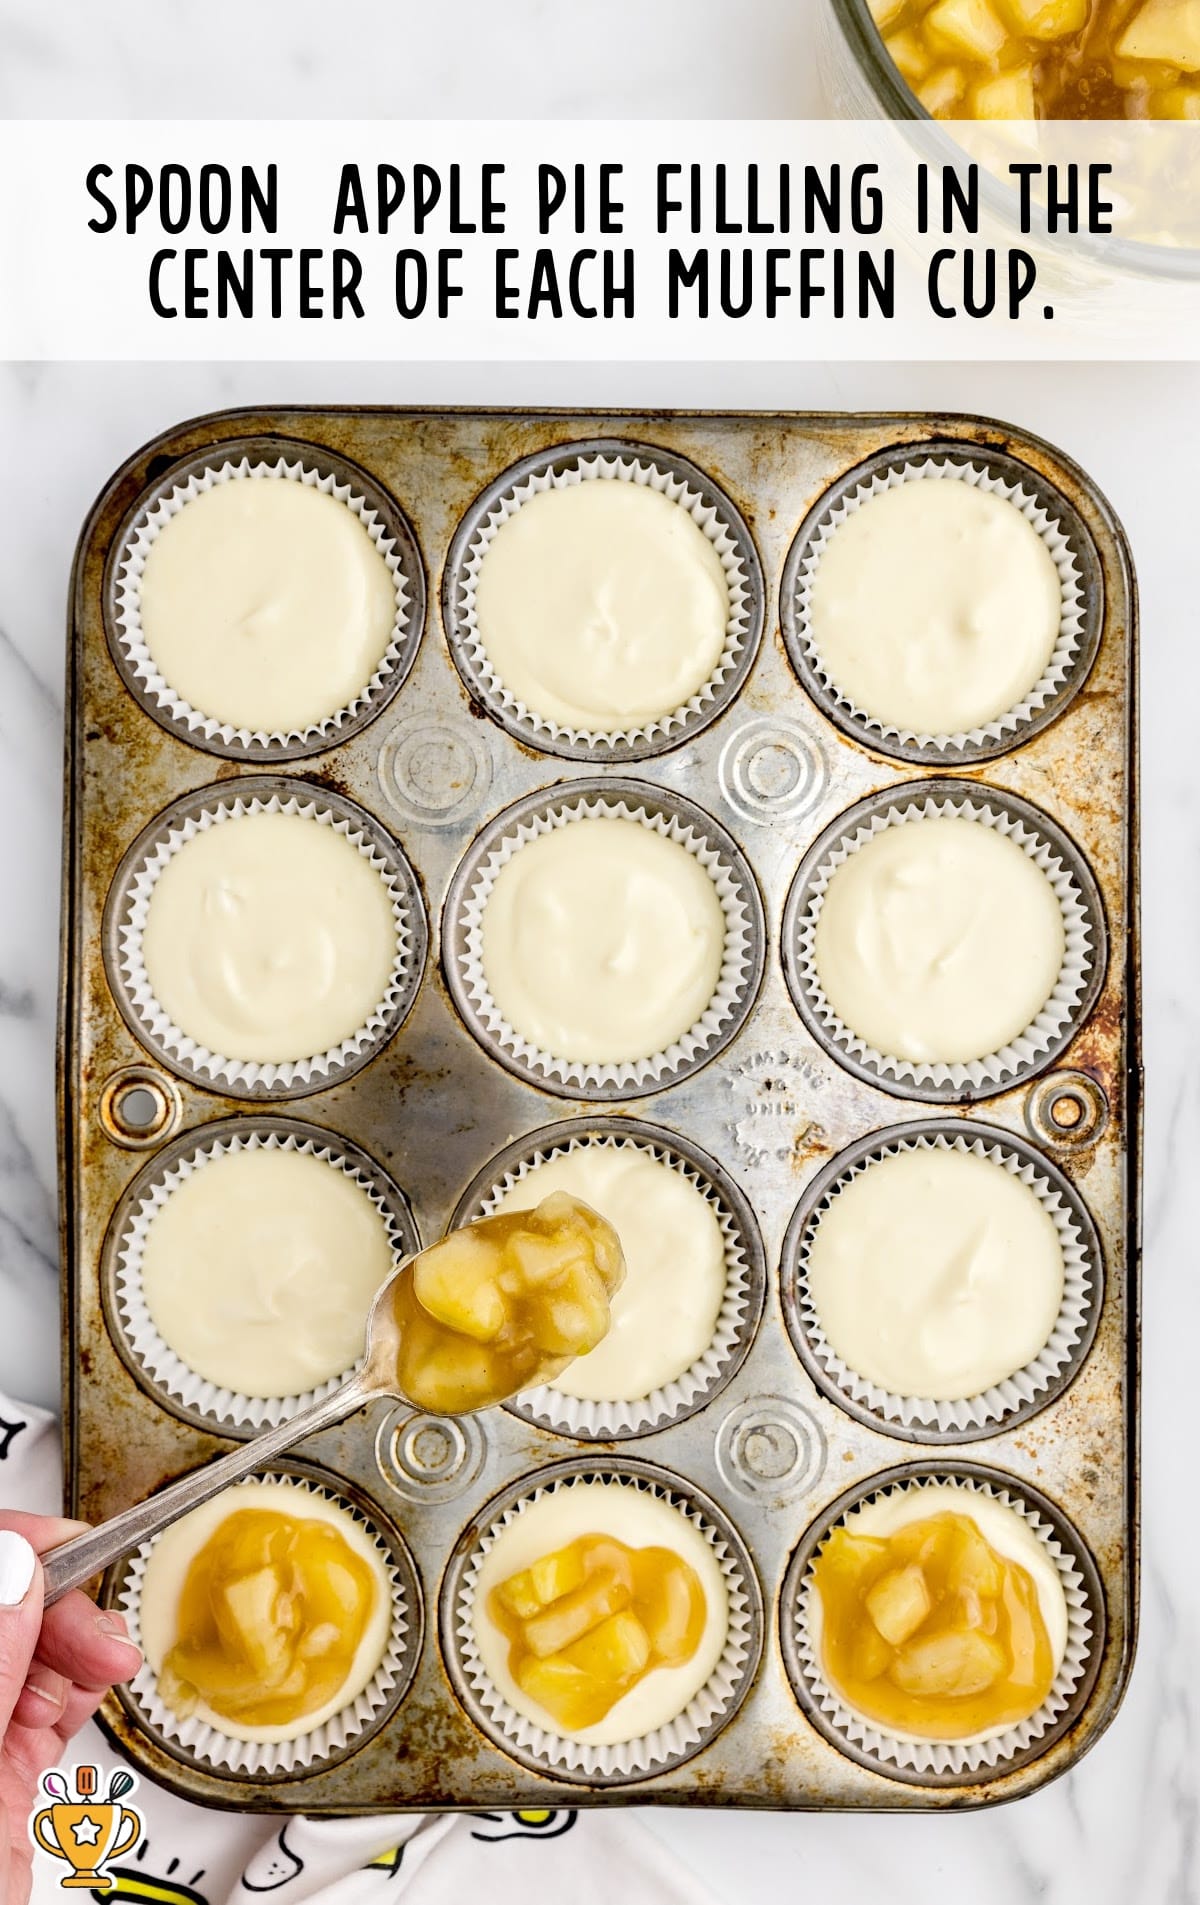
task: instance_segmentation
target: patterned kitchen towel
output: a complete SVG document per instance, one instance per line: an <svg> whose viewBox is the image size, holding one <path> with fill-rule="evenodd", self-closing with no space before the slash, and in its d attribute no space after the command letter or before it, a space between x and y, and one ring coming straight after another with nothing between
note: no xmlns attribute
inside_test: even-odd
<svg viewBox="0 0 1200 1905"><path fill-rule="evenodd" d="M480 1896L491 1905L526 1905L531 1898L566 1897L575 1905L711 1905L712 1895L625 1811L538 1810L465 1814L409 1814L330 1820L221 1814L175 1797L142 1777L124 1799L141 1816L142 1836L104 1867L112 1887L89 1894L112 1905L285 1905L400 1905L453 1905ZM0 1395L0 1507L43 1513L56 1513L61 1491L59 1436L53 1417ZM101 1793L125 1761L96 1725L89 1725L72 1743L62 1775L71 1788L79 1765L97 1766ZM33 1905L65 1905L67 1866L42 1850L35 1855Z"/></svg>

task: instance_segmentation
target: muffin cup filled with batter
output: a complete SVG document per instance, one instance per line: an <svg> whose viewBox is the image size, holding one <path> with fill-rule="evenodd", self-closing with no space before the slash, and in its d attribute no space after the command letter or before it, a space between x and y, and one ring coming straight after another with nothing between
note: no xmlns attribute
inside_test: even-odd
<svg viewBox="0 0 1200 1905"><path fill-rule="evenodd" d="M250 1778L285 1777L344 1756L378 1728L407 1692L420 1650L421 1608L415 1573L403 1544L338 1488L301 1472L280 1472L240 1482L143 1545L126 1565L114 1599L145 1656L145 1664L121 1696L143 1726L171 1752L192 1761ZM164 1662L178 1636L179 1601L191 1563L226 1520L243 1509L261 1509L304 1522L310 1519L333 1528L369 1570L375 1590L361 1638L340 1693L306 1719L290 1724L256 1725L226 1718L200 1700L186 1717L169 1705L159 1681Z"/></svg>
<svg viewBox="0 0 1200 1905"><path fill-rule="evenodd" d="M1080 1195L1056 1167L1019 1138L988 1126L923 1123L874 1134L831 1162L807 1190L787 1230L780 1270L785 1319L797 1351L819 1386L858 1419L914 1440L953 1441L1014 1426L1061 1393L1081 1364L1094 1335L1102 1298L1102 1257L1097 1233Z"/></svg>
<svg viewBox="0 0 1200 1905"><path fill-rule="evenodd" d="M1091 1688L1103 1646L1103 1605L1094 1563L1070 1525L1041 1497L996 1472L952 1464L941 1470L930 1465L917 1476L872 1478L844 1498L800 1544L789 1565L780 1600L781 1637L789 1679L805 1713L828 1739L867 1765L893 1777L933 1785L1009 1771L1018 1761L1044 1750L1052 1736L1064 1730ZM813 1570L835 1529L882 1539L908 1525L944 1514L964 1516L999 1556L1018 1565L1031 1578L1053 1657L1053 1677L1045 1698L1024 1719L948 1740L891 1730L855 1708L831 1681L823 1650L823 1607Z"/></svg>
<svg viewBox="0 0 1200 1905"><path fill-rule="evenodd" d="M782 937L783 969L794 1003L813 1035L847 1069L900 1095L939 1103L993 1094L1044 1068L1065 1049L1092 1009L1104 976L1106 945L1102 906L1092 873L1066 834L1040 810L1006 791L951 781L927 781L868 796L827 828L802 861L785 904Z"/></svg>
<svg viewBox="0 0 1200 1905"><path fill-rule="evenodd" d="M553 1188L570 1190L606 1217L619 1232L626 1259L626 1282L614 1300L612 1328L604 1343L550 1384L528 1392L509 1405L513 1412L565 1436L603 1440L636 1436L681 1420L709 1403L739 1367L755 1335L764 1300L765 1271L761 1239L749 1204L715 1161L669 1130L617 1116L536 1132L510 1146L479 1174L458 1205L452 1226L504 1209L530 1208Z"/></svg>
<svg viewBox="0 0 1200 1905"><path fill-rule="evenodd" d="M395 502L362 471L315 446L291 460L269 441L251 440L195 455L138 504L114 548L106 597L106 625L113 656L128 686L157 721L209 752L262 762L298 758L342 742L376 716L403 684L420 643L425 613L424 575L413 532Z"/></svg>
<svg viewBox="0 0 1200 1905"><path fill-rule="evenodd" d="M763 585L759 560L747 525L728 497L700 470L674 453L632 444L602 442L573 445L528 459L490 486L459 527L447 563L443 606L454 660L472 692L514 736L543 751L580 759L631 761L664 752L708 725L738 694L757 652L763 621Z"/></svg>
<svg viewBox="0 0 1200 1905"><path fill-rule="evenodd" d="M176 802L130 847L110 890L105 919L106 964L117 1001L133 1032L174 1070L240 1097L289 1096L328 1086L359 1068L395 1033L412 1005L424 963L427 939L423 905L415 876L397 843L369 815L342 796L297 782L261 777L197 791Z"/></svg>
<svg viewBox="0 0 1200 1905"><path fill-rule="evenodd" d="M679 796L631 781L579 780L526 797L490 823L469 851L452 882L445 909L444 964L454 1002L474 1037L519 1076L566 1096L618 1099L662 1088L688 1076L725 1047L744 1023L757 995L764 959L762 902L745 856L712 817Z"/></svg>
<svg viewBox="0 0 1200 1905"><path fill-rule="evenodd" d="M401 1192L370 1158L344 1139L292 1120L252 1119L187 1133L139 1174L119 1204L105 1247L105 1298L119 1344L142 1378L181 1413L230 1430L253 1430L283 1420L336 1387L361 1359L368 1310L376 1290L398 1263L421 1247L412 1215Z"/></svg>
<svg viewBox="0 0 1200 1905"><path fill-rule="evenodd" d="M988 759L1027 739L1061 711L1088 675L1103 619L1103 581L1091 538L1067 500L1031 468L996 451L930 453L924 446L898 446L848 474L809 514L795 538L785 565L780 597L785 641L794 669L821 709L859 743L907 760L937 765Z"/></svg>
<svg viewBox="0 0 1200 1905"><path fill-rule="evenodd" d="M703 1747L734 1714L752 1683L762 1645L761 1594L749 1556L736 1532L715 1506L658 1470L631 1463L594 1465L582 1461L547 1473L542 1482L523 1480L483 1509L453 1555L442 1586L441 1639L456 1691L474 1722L508 1754L533 1770L615 1786L679 1764ZM703 1589L705 1618L698 1647L686 1665L657 1667L598 1722L573 1734L558 1730L551 1715L517 1686L507 1667L508 1643L487 1609L489 1592L515 1572L585 1535L613 1536L631 1548L660 1547L678 1555L693 1569Z"/></svg>

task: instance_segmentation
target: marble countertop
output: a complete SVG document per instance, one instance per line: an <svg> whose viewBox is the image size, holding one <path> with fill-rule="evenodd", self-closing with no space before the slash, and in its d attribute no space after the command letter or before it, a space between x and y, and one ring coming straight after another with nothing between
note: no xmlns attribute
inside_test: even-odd
<svg viewBox="0 0 1200 1905"><path fill-rule="evenodd" d="M754 118L818 116L822 109L813 58L813 21L825 0L603 0L509 0L503 5L461 0L451 9L394 0L352 26L319 0L175 0L158 12L117 0L102 9L84 0L58 0L53 8L0 0L0 117L436 118Z"/></svg>
<svg viewBox="0 0 1200 1905"><path fill-rule="evenodd" d="M1194 1144L1200 1144L1200 1096L1191 1067L1200 1049L1200 811L1191 777L1199 671L1195 632L1194 419L1200 409L1200 369L1165 366L944 366L343 367L0 366L0 815L6 904L0 910L0 1387L42 1402L57 1398L58 1335L53 1116L64 601L72 548L84 512L112 468L145 437L192 413L239 402L337 401L964 409L1008 418L1046 434L1088 467L1126 521L1139 567L1143 607L1144 901L1147 1061L1143 1608L1140 1656L1126 1703L1110 1732L1076 1771L1044 1792L987 1815L918 1818L644 1813L648 1822L728 1905L759 1895L818 1891L918 1905L1193 1905L1200 1900L1200 1562L1186 1405L1200 1333L1200 1283L1195 1274ZM761 0L732 9L710 0L611 0L603 9L518 0L501 10L462 0L446 25L438 10L396 6L388 15L383 58L368 58L321 0L179 0L157 12L71 0L51 10L0 0L0 115L313 115L794 115L819 110L809 51L817 0Z"/></svg>
<svg viewBox="0 0 1200 1905"><path fill-rule="evenodd" d="M6 530L0 562L0 812L13 816L0 845L9 898L0 919L0 1387L44 1402L57 1396L57 1271L54 1220L53 1090L63 605L73 541L88 504L116 462L156 430L197 411L247 401L501 402L847 408L940 407L995 414L1033 426L1081 460L1111 497L1132 536L1142 587L1147 1116L1143 1628L1139 1660L1122 1714L1082 1767L1043 1793L986 1816L919 1819L646 1814L650 1824L732 1905L762 1888L794 1881L880 1895L892 1905L942 1905L968 1896L975 1905L1189 1905L1198 1898L1196 1752L1200 1719L1199 1540L1186 1504L1193 1485L1181 1425L1200 1313L1194 1249L1191 1145L1200 1141L1200 1102L1191 1068L1200 1038L1196 965L1200 820L1190 775L1197 671L1191 610L1194 516L1182 420L1200 408L1200 369L1019 367L658 367L522 369L393 367L12 367L0 368L0 493Z"/></svg>

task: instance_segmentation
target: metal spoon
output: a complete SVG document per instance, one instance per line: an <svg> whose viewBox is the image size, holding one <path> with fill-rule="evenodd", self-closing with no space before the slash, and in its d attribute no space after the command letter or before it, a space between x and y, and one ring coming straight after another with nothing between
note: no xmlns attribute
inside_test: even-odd
<svg viewBox="0 0 1200 1905"><path fill-rule="evenodd" d="M47 1606L84 1583L174 1521L315 1432L334 1425L379 1396L412 1402L399 1388L397 1371L400 1331L395 1314L396 1287L428 1251L401 1262L377 1292L367 1319L365 1356L351 1377L334 1392L275 1426L261 1431L226 1455L186 1475L144 1501L42 1556ZM569 1358L547 1358L544 1372L524 1373L518 1387L522 1389L562 1370ZM492 1217L466 1228L485 1230L505 1220ZM494 1404L506 1400L508 1394L492 1397ZM591 1220L609 1228L589 1210Z"/></svg>

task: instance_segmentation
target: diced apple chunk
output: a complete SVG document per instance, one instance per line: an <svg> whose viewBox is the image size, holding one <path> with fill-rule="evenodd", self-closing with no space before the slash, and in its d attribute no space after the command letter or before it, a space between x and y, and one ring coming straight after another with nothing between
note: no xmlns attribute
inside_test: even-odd
<svg viewBox="0 0 1200 1905"><path fill-rule="evenodd" d="M587 1580L583 1586L526 1622L524 1638L529 1650L541 1658L560 1652L612 1615L628 1606L631 1597L628 1585L607 1574L597 1574Z"/></svg>
<svg viewBox="0 0 1200 1905"><path fill-rule="evenodd" d="M1164 64L1183 72L1200 72L1200 0L1145 0L1117 42L1117 54L1132 60Z"/></svg>
<svg viewBox="0 0 1200 1905"><path fill-rule="evenodd" d="M913 1640L894 1657L890 1676L902 1691L927 1697L969 1697L982 1694L1004 1676L1006 1665L1003 1651L997 1643L981 1633L954 1631Z"/></svg>
<svg viewBox="0 0 1200 1905"><path fill-rule="evenodd" d="M822 1571L835 1573L850 1583L856 1582L863 1569L871 1563L888 1555L888 1543L875 1537L853 1534L846 1526L838 1525L821 1551Z"/></svg>
<svg viewBox="0 0 1200 1905"><path fill-rule="evenodd" d="M529 1570L533 1589L539 1605L545 1606L575 1591L584 1583L586 1566L579 1546L573 1543L570 1547L558 1550L536 1561Z"/></svg>
<svg viewBox="0 0 1200 1905"><path fill-rule="evenodd" d="M989 120L1033 120L1037 116L1032 67L1022 67L980 82L971 93L971 106L975 118Z"/></svg>
<svg viewBox="0 0 1200 1905"><path fill-rule="evenodd" d="M864 1626L855 1643L853 1658L853 1670L862 1681L870 1681L876 1679L886 1672L894 1656L894 1651L873 1626Z"/></svg>
<svg viewBox="0 0 1200 1905"><path fill-rule="evenodd" d="M551 1193L540 1201L534 1214L539 1225L549 1231L564 1229L574 1231L580 1222L580 1204L570 1193L559 1190Z"/></svg>
<svg viewBox="0 0 1200 1905"><path fill-rule="evenodd" d="M686 1561L670 1548L635 1549L609 1534L587 1534L541 1558L497 1586L488 1599L492 1617L510 1642L509 1667L518 1684L567 1728L580 1729L600 1720L653 1666L681 1664L692 1657L706 1626L707 1608L701 1583Z"/></svg>
<svg viewBox="0 0 1200 1905"><path fill-rule="evenodd" d="M360 1607L362 1598L361 1584L351 1568L335 1557L325 1558L323 1580L326 1593L345 1614L352 1614Z"/></svg>
<svg viewBox="0 0 1200 1905"><path fill-rule="evenodd" d="M268 1688L273 1702L286 1702L300 1698L305 1694L308 1686L308 1674L304 1664L298 1661L285 1677ZM253 1710L261 1700L264 1689L260 1687L243 1688L241 1699L231 1702L235 1709L239 1706L244 1710Z"/></svg>
<svg viewBox="0 0 1200 1905"><path fill-rule="evenodd" d="M891 1571L876 1582L865 1597L867 1609L875 1626L885 1641L894 1648L903 1644L924 1622L931 1611L932 1603L925 1577L919 1566L912 1564L902 1569Z"/></svg>
<svg viewBox="0 0 1200 1905"><path fill-rule="evenodd" d="M339 1638L339 1630L331 1621L317 1625L302 1638L298 1647L298 1652L303 1659L315 1659L331 1653L337 1646Z"/></svg>
<svg viewBox="0 0 1200 1905"><path fill-rule="evenodd" d="M935 116L949 116L963 96L965 85L964 74L955 66L940 69L915 88L917 96L930 114Z"/></svg>
<svg viewBox="0 0 1200 1905"><path fill-rule="evenodd" d="M870 11L877 27L881 30L888 28L902 12L906 0L869 0Z"/></svg>
<svg viewBox="0 0 1200 1905"><path fill-rule="evenodd" d="M613 1615L589 1631L565 1650L569 1662L602 1681L625 1681L641 1674L650 1659L651 1643L642 1622L631 1612L626 1610Z"/></svg>
<svg viewBox="0 0 1200 1905"><path fill-rule="evenodd" d="M1153 117L1161 119L1186 120L1200 119L1200 86L1181 84L1160 90L1153 95Z"/></svg>
<svg viewBox="0 0 1200 1905"><path fill-rule="evenodd" d="M572 1731L580 1730L602 1717L609 1703L608 1690L598 1684L592 1677L565 1660L528 1657L520 1663L516 1675L517 1683L530 1699L546 1710L561 1726Z"/></svg>
<svg viewBox="0 0 1200 1905"><path fill-rule="evenodd" d="M559 1282L545 1298L532 1322L538 1345L551 1354L573 1356L583 1354L598 1344L607 1333L610 1317L608 1298L598 1276L583 1260L571 1264L564 1272Z"/></svg>
<svg viewBox="0 0 1200 1905"><path fill-rule="evenodd" d="M901 75L913 86L927 77L933 63L927 50L915 32L910 29L905 29L896 32L888 37L885 43L888 52Z"/></svg>
<svg viewBox="0 0 1200 1905"><path fill-rule="evenodd" d="M536 1588L532 1569L525 1569L499 1584L495 1591L497 1598L503 1606L519 1620L526 1620L537 1614L545 1603Z"/></svg>
<svg viewBox="0 0 1200 1905"><path fill-rule="evenodd" d="M969 1590L979 1597L990 1598L999 1595L1003 1586L1003 1576L1001 1564L984 1537L972 1523L963 1520L956 1530L956 1550L949 1576L950 1585L960 1592Z"/></svg>
<svg viewBox="0 0 1200 1905"><path fill-rule="evenodd" d="M559 1275L563 1267L563 1246L557 1238L538 1235L531 1232L523 1232L510 1237L505 1248L505 1258L518 1272L522 1283L528 1287L537 1287Z"/></svg>
<svg viewBox="0 0 1200 1905"><path fill-rule="evenodd" d="M1003 0L1003 6L1017 31L1025 36L1042 40L1053 40L1081 31L1088 21L1088 0Z"/></svg>
<svg viewBox="0 0 1200 1905"><path fill-rule="evenodd" d="M930 43L950 54L978 62L992 62L1002 50L1008 38L1005 26L988 0L937 0L925 16L926 33Z"/></svg>
<svg viewBox="0 0 1200 1905"><path fill-rule="evenodd" d="M268 1687L255 1676L248 1683L246 1662L242 1659L236 1660L214 1650L207 1651L196 1660L197 1678L202 1681L203 1694L184 1675L179 1684L192 1689L192 1708L198 1695L207 1704L221 1711L234 1711L267 1694L272 1698L277 1697L283 1678L282 1674ZM169 1667L164 1668L161 1682L165 1698L177 1712L173 1695L176 1682L174 1670Z"/></svg>
<svg viewBox="0 0 1200 1905"><path fill-rule="evenodd" d="M597 1346L607 1333L607 1313L596 1305L589 1305L563 1297L549 1305L541 1331L541 1345L553 1353L575 1357L584 1355Z"/></svg>
<svg viewBox="0 0 1200 1905"><path fill-rule="evenodd" d="M448 1327L478 1342L491 1342L500 1334L506 1319L506 1305L495 1280L499 1268L496 1250L467 1231L457 1232L418 1256L414 1268L414 1290L418 1301L427 1312Z"/></svg>
<svg viewBox="0 0 1200 1905"><path fill-rule="evenodd" d="M623 1286L626 1275L626 1264L620 1241L612 1227L603 1221L590 1220L586 1223L592 1257L607 1294L611 1297Z"/></svg>
<svg viewBox="0 0 1200 1905"><path fill-rule="evenodd" d="M281 1578L274 1568L264 1567L228 1580L221 1588L219 1600L232 1623L234 1634L252 1633L259 1628L275 1625L275 1607L281 1591ZM224 1629L225 1623L219 1620L219 1626Z"/></svg>
<svg viewBox="0 0 1200 1905"><path fill-rule="evenodd" d="M281 1581L274 1569L264 1568L229 1581L223 1586L215 1612L218 1630L244 1658L255 1675L266 1685L276 1684L289 1669L292 1655L289 1633L281 1627L277 1615Z"/></svg>

